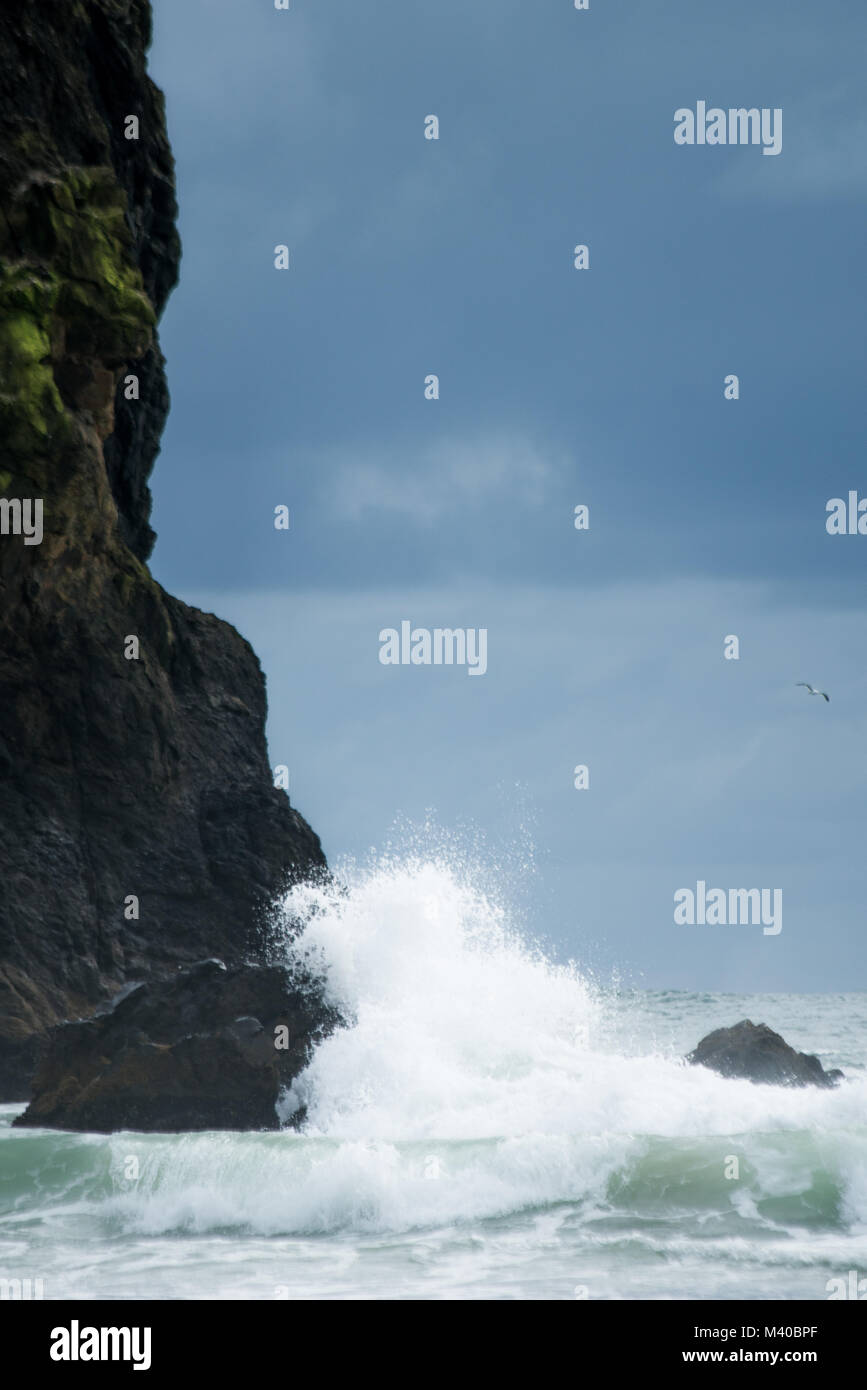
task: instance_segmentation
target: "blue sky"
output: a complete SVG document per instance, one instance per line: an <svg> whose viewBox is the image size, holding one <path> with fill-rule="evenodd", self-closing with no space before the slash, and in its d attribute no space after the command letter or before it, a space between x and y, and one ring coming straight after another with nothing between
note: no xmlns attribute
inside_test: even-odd
<svg viewBox="0 0 867 1390"><path fill-rule="evenodd" d="M867 112L862 85L867 15L848 0L733 0L595 0L581 13L568 0L294 1L288 13L263 0L156 0L152 76L164 89L177 164L184 261L161 331L174 404L154 477L155 574L171 591L236 623L257 649L269 681L271 762L289 764L292 800L318 830L331 861L385 844L398 816L481 833L493 858L520 861L528 834L535 841L534 874L509 884L518 914L559 953L651 987L763 990L865 988L866 537L829 537L825 501L866 486L863 229L867 186ZM380 665L378 632L407 618L419 626L488 628L488 673ZM717 886L782 888L784 928L675 926L672 894L701 878ZM783 149L675 146L673 111L696 104L783 108ZM831 691L830 705L794 687L802 679ZM590 531L574 531L575 504L590 505ZM291 531L274 531L276 504L291 507ZM725 374L739 374L741 399L723 400ZM572 268L575 244L590 245L590 270ZM572 788L575 764L590 765L590 790ZM740 661L722 659L727 633L741 638ZM290 246L291 270L274 270L273 248ZM440 117L440 141L424 140L426 115ZM423 398L428 373L441 377L440 400Z"/></svg>

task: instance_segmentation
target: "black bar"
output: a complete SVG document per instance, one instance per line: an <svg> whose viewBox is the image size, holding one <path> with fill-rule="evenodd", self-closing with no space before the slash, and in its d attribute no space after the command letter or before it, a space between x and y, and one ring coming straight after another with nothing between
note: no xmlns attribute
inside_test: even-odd
<svg viewBox="0 0 867 1390"><path fill-rule="evenodd" d="M382 1315L367 1306L329 1307L326 1339L319 1339L318 1316L306 1301L291 1310L284 1301L118 1301L0 1303L0 1346L20 1351L27 1365L55 1379L107 1370L113 1375L135 1374L133 1356L141 1363L139 1374L155 1377L213 1374L224 1382L229 1375L298 1374L298 1357L334 1374L342 1352L358 1369L380 1359L403 1366L402 1380L410 1369L399 1349L402 1333L423 1338L425 1376L436 1366L438 1348L452 1378L460 1344L448 1334L453 1316L455 1334L471 1338L467 1350L477 1357L485 1347L495 1363L498 1351L531 1350L520 1338L537 1333L539 1313L521 1316L492 1343L487 1319L465 1311L435 1318L402 1301L400 1311ZM771 1370L792 1365L804 1366L823 1377L850 1368L864 1344L865 1312L854 1303L791 1301L717 1302L578 1301L544 1316L558 1341L535 1346L534 1360L565 1362L570 1380L596 1366L616 1380L623 1372L639 1372L650 1379L677 1367L700 1374L707 1368ZM50 1351L103 1350L102 1329L126 1329L129 1335L117 1337L117 1350L130 1356L128 1360L54 1360ZM110 1357L114 1344L110 1332L103 1346ZM333 1339L335 1322L344 1337ZM88 1329L101 1331L98 1341Z"/></svg>

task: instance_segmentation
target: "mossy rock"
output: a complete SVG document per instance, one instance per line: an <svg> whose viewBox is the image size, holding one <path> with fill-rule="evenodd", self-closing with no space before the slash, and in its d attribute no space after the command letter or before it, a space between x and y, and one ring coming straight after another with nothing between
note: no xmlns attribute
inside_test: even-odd
<svg viewBox="0 0 867 1390"><path fill-rule="evenodd" d="M8 448L23 457L73 440L75 425L65 407L55 380L54 365L64 358L80 359L114 371L145 353L152 342L155 312L143 289L141 275L131 258L131 240L126 221L126 197L110 169L71 169L63 179L37 175L8 215L11 230L22 251L21 261L0 263L0 426Z"/></svg>
<svg viewBox="0 0 867 1390"><path fill-rule="evenodd" d="M35 278L27 268L0 268L0 429L9 454L25 458L58 437L69 438L70 427L52 370L52 328L56 287L52 282Z"/></svg>

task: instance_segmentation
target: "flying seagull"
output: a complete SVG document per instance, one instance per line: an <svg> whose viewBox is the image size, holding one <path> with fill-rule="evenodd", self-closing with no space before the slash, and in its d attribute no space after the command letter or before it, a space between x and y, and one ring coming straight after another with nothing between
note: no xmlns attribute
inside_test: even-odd
<svg viewBox="0 0 867 1390"><path fill-rule="evenodd" d="M816 689L806 682L800 682L796 685L798 686L806 688L811 695L821 695L828 703L830 698L827 693Z"/></svg>

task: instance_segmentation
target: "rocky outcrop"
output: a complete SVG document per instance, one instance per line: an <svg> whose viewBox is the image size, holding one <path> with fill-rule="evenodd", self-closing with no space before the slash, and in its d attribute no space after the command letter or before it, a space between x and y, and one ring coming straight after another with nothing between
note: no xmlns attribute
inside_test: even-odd
<svg viewBox="0 0 867 1390"><path fill-rule="evenodd" d="M206 960L164 982L130 985L115 1002L89 1020L67 1024L55 1029L34 1082L34 1099L15 1125L107 1132L123 1129L172 1132L211 1129L276 1129L276 1101L307 1064L312 1046L341 1022L338 1015L322 1005L318 981L302 974L291 977L280 967L241 967L229 971L220 960Z"/></svg>
<svg viewBox="0 0 867 1390"><path fill-rule="evenodd" d="M253 951L267 905L283 884L324 865L319 840L271 781L264 736L266 705L263 676L251 647L230 626L171 597L153 580L145 564L153 543L148 483L169 401L155 325L179 270L173 169L160 95L144 71L151 24L148 0L18 0L0 10L0 927L0 1100L23 1099L46 1030L65 1018L85 1015L131 980L151 980L213 953L234 967ZM24 502L43 506L42 543L28 544L18 525Z"/></svg>
<svg viewBox="0 0 867 1390"><path fill-rule="evenodd" d="M764 1024L755 1025L749 1020L744 1020L731 1027L718 1029L705 1036L687 1059L690 1063L707 1067L726 1077L747 1079L755 1083L802 1087L809 1085L828 1087L836 1085L844 1074L838 1070L825 1071L816 1056L798 1052L787 1044L781 1036Z"/></svg>

